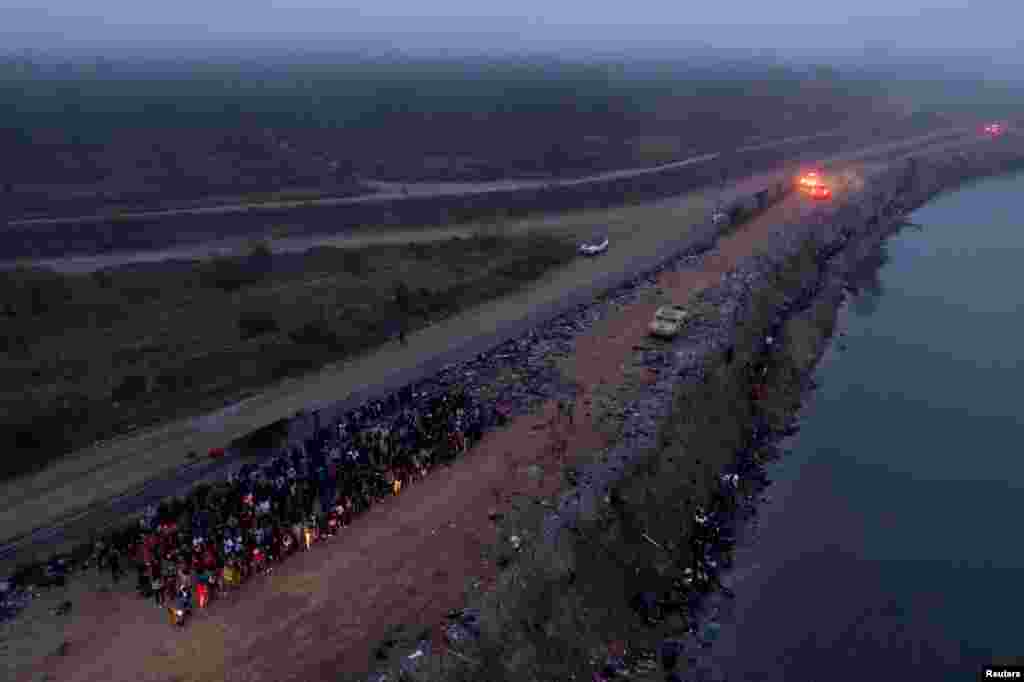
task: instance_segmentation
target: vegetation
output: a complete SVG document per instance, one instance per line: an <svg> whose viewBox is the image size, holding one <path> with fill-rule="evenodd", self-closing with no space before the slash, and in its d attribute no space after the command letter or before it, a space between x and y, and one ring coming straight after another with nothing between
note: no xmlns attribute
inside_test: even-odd
<svg viewBox="0 0 1024 682"><path fill-rule="evenodd" d="M62 275L42 269L19 269L0 273L0 289L8 293L0 310L0 424L5 455L0 464L0 477L7 478L35 470L70 450L133 428L217 406L235 396L387 342L405 324L409 330L512 291L574 257L574 245L549 236L528 234L399 246L380 246L357 251L320 247L302 254L272 255L265 245L257 245L250 253L203 262L174 262L106 270L90 275ZM394 298L396 281L405 288L401 301Z"/></svg>
<svg viewBox="0 0 1024 682"><path fill-rule="evenodd" d="M550 59L371 60L339 56L267 59L257 64L221 61L135 62L102 59L56 60L0 57L0 153L24 161L1 171L6 209L13 215L90 212L187 202L214 196L251 197L340 195L363 191L355 176L400 180L488 180L517 175L561 176L668 161L750 139L805 134L876 114L885 92L876 80L831 73L813 74L764 63L571 63Z"/></svg>

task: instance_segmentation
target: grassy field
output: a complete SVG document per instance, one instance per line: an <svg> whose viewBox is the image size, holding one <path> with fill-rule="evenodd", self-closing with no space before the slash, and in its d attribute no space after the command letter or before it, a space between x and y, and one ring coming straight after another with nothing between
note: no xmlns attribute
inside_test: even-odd
<svg viewBox="0 0 1024 682"><path fill-rule="evenodd" d="M12 294L4 303L5 321L0 339L0 399L5 451L0 471L3 479L39 469L64 453L97 440L160 421L215 408L284 377L301 374L378 345L393 337L404 323L409 331L484 301L508 294L575 256L573 243L558 236L520 233L505 237L481 232L469 239L354 249L317 248L302 254L273 254L258 245L248 254L200 263L188 261L104 270L88 275L59 275L49 271L24 269L3 273L1 287ZM404 309L394 298L399 282L409 290Z"/></svg>
<svg viewBox="0 0 1024 682"><path fill-rule="evenodd" d="M357 179L481 181L520 176L570 176L674 160L744 142L818 132L892 111L880 81L827 72L814 75L770 63L612 60L579 64L553 58L465 59L379 59L338 55L267 58L258 63L211 60L135 62L128 60L0 56L0 154L20 161L0 169L1 210L11 217L51 214L73 215L197 200L212 196L262 195L294 191L342 195L366 190Z"/></svg>

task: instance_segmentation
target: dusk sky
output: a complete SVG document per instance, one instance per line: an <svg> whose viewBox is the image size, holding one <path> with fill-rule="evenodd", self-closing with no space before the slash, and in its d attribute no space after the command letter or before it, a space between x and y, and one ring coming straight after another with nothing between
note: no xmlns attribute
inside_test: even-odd
<svg viewBox="0 0 1024 682"><path fill-rule="evenodd" d="M759 48L800 51L813 50L860 50L868 44L943 52L980 51L1017 61L1024 22L1024 3L999 0L859 0L855 2L732 0L728 2L681 2L677 0L631 0L627 2L525 0L497 3L462 0L377 0L349 8L324 0L176 0L170 3L147 0L45 0L8 7L9 0L0 0L0 38L8 48L148 44L189 42L226 45L235 42L318 43L373 42L400 48L547 48L611 45L646 45L659 46L703 44L725 48Z"/></svg>

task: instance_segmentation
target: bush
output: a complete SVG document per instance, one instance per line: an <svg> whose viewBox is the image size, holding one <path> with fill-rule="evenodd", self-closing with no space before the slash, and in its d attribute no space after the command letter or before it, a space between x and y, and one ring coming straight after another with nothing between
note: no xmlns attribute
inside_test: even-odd
<svg viewBox="0 0 1024 682"><path fill-rule="evenodd" d="M173 392L177 390L182 386L183 382L177 373L172 370L166 370L157 375L155 382L156 386L161 390L168 392Z"/></svg>
<svg viewBox="0 0 1024 682"><path fill-rule="evenodd" d="M482 251L492 251L498 248L502 244L502 239L497 234L481 232L477 232L477 244Z"/></svg>
<svg viewBox="0 0 1024 682"><path fill-rule="evenodd" d="M748 217L748 211L743 205L737 205L730 210L729 215L729 226L736 226Z"/></svg>
<svg viewBox="0 0 1024 682"><path fill-rule="evenodd" d="M139 375L129 375L124 378L113 391L112 396L113 400L120 402L130 401L139 397L147 392L147 380L145 376Z"/></svg>
<svg viewBox="0 0 1024 682"><path fill-rule="evenodd" d="M73 291L66 277L58 273L40 268L27 268L20 267L0 274L0 290L5 291L5 309L15 316L40 316L54 311L68 302L73 296Z"/></svg>
<svg viewBox="0 0 1024 682"><path fill-rule="evenodd" d="M344 253L342 257L342 267L344 272L357 276L365 275L368 270L368 262L363 252L349 250Z"/></svg>
<svg viewBox="0 0 1024 682"><path fill-rule="evenodd" d="M336 346L339 342L338 336L325 321L316 321L308 322L298 329L289 332L288 336L295 343L302 345L309 345Z"/></svg>
<svg viewBox="0 0 1024 682"><path fill-rule="evenodd" d="M273 315L265 312L257 311L248 311L241 314L238 322L238 326L240 333L242 339L249 339L279 331L280 327Z"/></svg>
<svg viewBox="0 0 1024 682"><path fill-rule="evenodd" d="M250 248L249 258L263 263L267 263L271 261L273 257L273 254L268 242L264 241L259 241Z"/></svg>
<svg viewBox="0 0 1024 682"><path fill-rule="evenodd" d="M265 270L260 267L259 259L221 257L212 260L203 267L200 278L203 286L220 289L229 292L257 283L264 277Z"/></svg>
<svg viewBox="0 0 1024 682"><path fill-rule="evenodd" d="M107 289L111 287L113 283L113 278L111 274L104 270L97 270L92 273L91 276L94 282L102 289Z"/></svg>
<svg viewBox="0 0 1024 682"><path fill-rule="evenodd" d="M430 256L430 249L427 244L412 242L407 247L414 258L424 259Z"/></svg>

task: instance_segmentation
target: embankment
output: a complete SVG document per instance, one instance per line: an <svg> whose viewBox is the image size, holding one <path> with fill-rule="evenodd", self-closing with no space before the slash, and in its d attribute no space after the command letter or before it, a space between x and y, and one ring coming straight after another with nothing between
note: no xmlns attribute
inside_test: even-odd
<svg viewBox="0 0 1024 682"><path fill-rule="evenodd" d="M701 308L709 310L661 359L659 378L622 411L626 415L621 442L575 476L575 482L535 526L504 527L503 538L517 536L514 549L503 549L508 565L497 588L478 600L480 636L463 640L459 657L444 657L444 679L520 680L525 679L588 679L607 662L610 642L619 641L635 652L671 644L687 655L671 663L679 673L696 662L702 644L700 623L704 610L723 597L715 591L696 599L683 574L713 553L720 565L729 565L729 543L741 521L739 512L751 512L764 482L758 471L779 435L791 432L814 367L831 335L848 280L881 241L900 228L906 212L970 179L1015 170L1024 163L1024 143L1010 138L920 155L913 161L894 164L865 177L862 190L833 205L824 205L799 224L785 225L766 249L699 295ZM718 549L695 545L699 513L710 511ZM741 474L738 491L723 493L721 474ZM436 679L435 666L423 665L419 679ZM646 679L663 679L651 669Z"/></svg>

